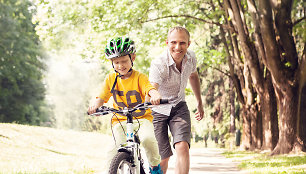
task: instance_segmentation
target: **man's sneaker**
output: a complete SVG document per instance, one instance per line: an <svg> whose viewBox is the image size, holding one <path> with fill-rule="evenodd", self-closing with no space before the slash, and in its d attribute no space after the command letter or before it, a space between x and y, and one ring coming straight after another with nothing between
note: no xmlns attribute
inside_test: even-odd
<svg viewBox="0 0 306 174"><path fill-rule="evenodd" d="M153 174L163 174L163 171L161 169L160 164L157 166L153 167L153 170L150 166L150 173Z"/></svg>

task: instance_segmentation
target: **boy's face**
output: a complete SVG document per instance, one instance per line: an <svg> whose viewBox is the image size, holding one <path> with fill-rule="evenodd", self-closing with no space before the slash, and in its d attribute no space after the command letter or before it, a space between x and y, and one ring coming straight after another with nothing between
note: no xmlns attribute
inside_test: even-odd
<svg viewBox="0 0 306 174"><path fill-rule="evenodd" d="M126 75L132 66L132 64L129 56L127 55L124 56L111 59L112 63L113 63L114 69L122 75ZM134 60L134 55L132 55L132 60Z"/></svg>
<svg viewBox="0 0 306 174"><path fill-rule="evenodd" d="M170 33L166 42L169 50L172 57L175 61L182 61L183 58L187 51L188 46L189 48L190 43L189 38L186 32L185 31L175 30Z"/></svg>

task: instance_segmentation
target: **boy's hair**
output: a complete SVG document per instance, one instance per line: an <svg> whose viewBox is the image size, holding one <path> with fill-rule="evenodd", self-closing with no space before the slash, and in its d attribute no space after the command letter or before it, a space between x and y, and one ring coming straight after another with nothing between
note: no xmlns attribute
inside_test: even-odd
<svg viewBox="0 0 306 174"><path fill-rule="evenodd" d="M179 31L183 31L187 34L188 38L188 41L190 41L190 35L189 31L185 28L181 26L177 26L169 29L167 39L168 39L170 35L174 30Z"/></svg>

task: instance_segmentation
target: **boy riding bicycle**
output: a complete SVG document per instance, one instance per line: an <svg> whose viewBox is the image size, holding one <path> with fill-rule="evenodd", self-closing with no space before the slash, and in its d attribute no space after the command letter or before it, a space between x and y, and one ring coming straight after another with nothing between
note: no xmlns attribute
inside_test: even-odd
<svg viewBox="0 0 306 174"><path fill-rule="evenodd" d="M113 96L114 102L113 104L115 109L131 108L145 101L146 96L150 96L150 102L155 105L159 104L161 97L157 90L151 85L146 75L132 69L133 63L136 57L136 50L134 41L127 37L119 37L109 41L106 46L105 53L107 59L111 60L115 73L110 73L106 78L100 94L92 105L88 109L88 113L91 114L95 112L97 108L101 107L105 103L107 103L110 97ZM141 126L138 132L138 135L142 145L144 147L148 161L151 166L150 171L153 174L161 174L162 172L159 164L161 159L158 151L158 147L154 132L153 124L152 123L153 117L150 110L143 110L132 114L139 120ZM116 114L116 116L112 118L113 133L117 144L109 151L107 160L109 165L111 160L117 152L118 145L123 144L126 136L119 123L117 122L125 122L127 117Z"/></svg>

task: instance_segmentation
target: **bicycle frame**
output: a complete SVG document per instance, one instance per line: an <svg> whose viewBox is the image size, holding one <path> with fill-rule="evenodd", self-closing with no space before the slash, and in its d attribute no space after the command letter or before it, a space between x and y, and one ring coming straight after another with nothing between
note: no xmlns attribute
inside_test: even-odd
<svg viewBox="0 0 306 174"><path fill-rule="evenodd" d="M123 110L119 110L112 108L108 108L103 106L97 109L95 113L90 115L105 115L111 113L118 113L127 117L126 130L126 144L121 144L118 150L117 154L112 160L109 171L111 174L119 172L118 170L122 170L123 172L127 172L130 174L145 174L144 166L143 163L143 159L141 158L140 147L140 142L138 136L134 134L133 118L132 113L137 110L144 110L148 109L151 104L152 106L152 104L148 102L149 103L142 103L138 105L133 108L124 108ZM120 166L126 164L129 168L125 170ZM168 103L168 100L162 100L161 99L160 104Z"/></svg>
<svg viewBox="0 0 306 174"><path fill-rule="evenodd" d="M132 162L134 166L132 166L134 171L136 174L140 174L141 169L139 168L143 166L139 166L144 162L142 161L139 145L140 147L140 142L137 136L137 135L134 134L134 130L132 113L124 110L123 111L126 115L127 119L126 128L126 146L124 145L120 145L118 152L125 152L129 153L132 157Z"/></svg>

